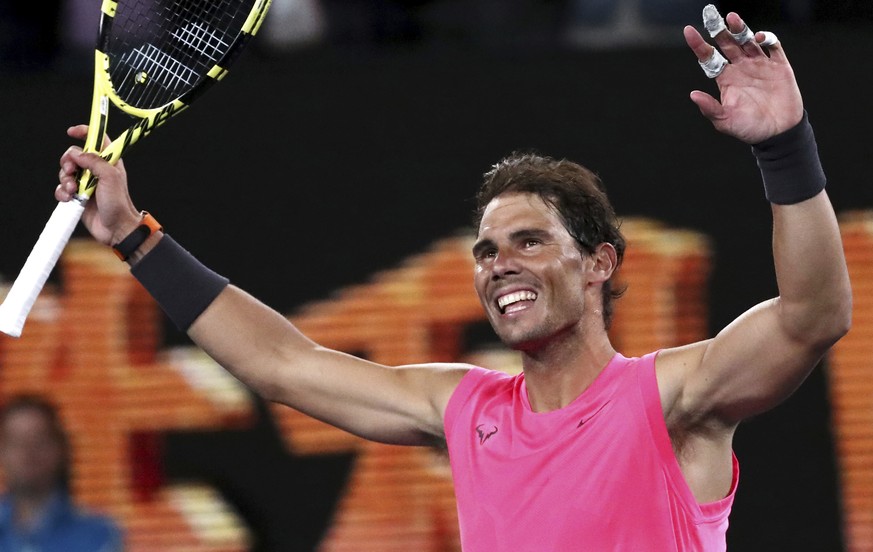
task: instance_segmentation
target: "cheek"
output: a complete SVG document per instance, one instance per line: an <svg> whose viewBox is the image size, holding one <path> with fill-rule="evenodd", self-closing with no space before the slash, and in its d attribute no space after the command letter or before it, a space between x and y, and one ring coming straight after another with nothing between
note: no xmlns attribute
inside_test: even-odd
<svg viewBox="0 0 873 552"><path fill-rule="evenodd" d="M581 277L577 267L568 267L566 272L555 274L555 279L553 279L553 296L552 301L557 303L556 307L563 310L578 310L584 308L586 303L586 282L583 276Z"/></svg>
<svg viewBox="0 0 873 552"><path fill-rule="evenodd" d="M546 269L550 280L557 286L563 289L569 290L581 293L585 288L587 282L586 273L587 265L579 259L568 258L553 264Z"/></svg>
<svg viewBox="0 0 873 552"><path fill-rule="evenodd" d="M476 293L480 300L483 301L484 294L487 286L488 278L485 270L481 267L477 267L474 272L473 279L473 286Z"/></svg>

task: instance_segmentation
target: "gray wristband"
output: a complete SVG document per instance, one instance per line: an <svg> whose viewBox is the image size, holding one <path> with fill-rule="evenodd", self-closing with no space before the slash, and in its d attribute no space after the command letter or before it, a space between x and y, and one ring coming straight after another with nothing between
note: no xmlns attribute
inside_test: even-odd
<svg viewBox="0 0 873 552"><path fill-rule="evenodd" d="M190 326L214 300L229 283L228 279L215 273L197 260L193 255L183 248L166 233L151 251L150 251L131 268L131 272L158 303L177 328L186 332Z"/></svg>
<svg viewBox="0 0 873 552"><path fill-rule="evenodd" d="M762 176L767 199L774 204L786 205L800 202L815 196L825 188L826 178L820 162L813 130L805 110L801 121L794 127L784 132L752 146L753 153L756 157Z"/></svg>

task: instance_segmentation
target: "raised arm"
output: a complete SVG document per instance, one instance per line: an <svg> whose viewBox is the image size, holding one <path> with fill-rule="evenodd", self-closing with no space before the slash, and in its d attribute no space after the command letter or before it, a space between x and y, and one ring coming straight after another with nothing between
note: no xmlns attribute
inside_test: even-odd
<svg viewBox="0 0 873 552"><path fill-rule="evenodd" d="M133 272L181 329L186 330L193 341L236 377L264 398L285 404L340 428L368 439L397 444L437 444L443 437L442 418L450 395L467 368L461 365L424 365L388 367L319 346L303 335L284 317L206 268L168 236L159 231L150 235L128 258ZM94 200L90 201L82 220L98 241L108 245L118 244L140 225L142 216L130 200L123 163L113 167L94 154L84 154L74 146L62 155L57 200L67 201L75 190L74 176L80 167L90 169L100 180ZM86 127L70 128L70 136L81 139L86 135Z"/></svg>
<svg viewBox="0 0 873 552"><path fill-rule="evenodd" d="M443 439L443 413L451 393L466 370L464 366L438 364L388 367L320 346L303 335L284 317L236 287L228 286L190 327L188 335L219 363L267 399L285 404L331 424L368 439L397 444L436 444Z"/></svg>
<svg viewBox="0 0 873 552"><path fill-rule="evenodd" d="M718 54L692 26L685 29L685 39L703 67L712 71L720 93L719 101L703 91L691 92L691 99L718 130L750 144L759 164L773 215L773 251L779 296L753 307L709 341L663 352L657 362L667 423L692 427L724 428L728 436L739 421L772 408L793 392L803 381L827 350L848 331L851 317L851 291L837 220L824 188L824 175L796 81L782 46L778 42L762 47L761 41L775 37L742 32L746 25L736 13L727 15L727 28L720 28L716 19L711 23L716 42L728 63L719 72Z"/></svg>

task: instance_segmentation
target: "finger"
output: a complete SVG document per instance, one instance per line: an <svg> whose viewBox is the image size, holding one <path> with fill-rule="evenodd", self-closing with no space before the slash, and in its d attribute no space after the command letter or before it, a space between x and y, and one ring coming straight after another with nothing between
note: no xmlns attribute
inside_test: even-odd
<svg viewBox="0 0 873 552"><path fill-rule="evenodd" d="M59 180L63 180L66 178L76 177L74 176L78 174L79 168L73 161L69 160L63 160L61 166Z"/></svg>
<svg viewBox="0 0 873 552"><path fill-rule="evenodd" d="M78 170L78 167L73 160L73 158L82 152L82 148L75 146L70 146L62 155L60 159L60 167L68 172L74 172Z"/></svg>
<svg viewBox="0 0 873 552"><path fill-rule="evenodd" d="M683 29L684 36L687 44L695 55L701 65L721 56L717 49L705 41L698 31L693 27L689 25ZM709 72L704 69L709 77Z"/></svg>
<svg viewBox="0 0 873 552"><path fill-rule="evenodd" d="M696 29L691 26L686 26L683 31L686 42L697 58L699 64L706 75L710 78L714 78L721 74L728 64L726 60L717 49L707 43Z"/></svg>
<svg viewBox="0 0 873 552"><path fill-rule="evenodd" d="M88 130L89 129L88 125L82 124L68 128L67 133L70 136L77 139L84 140L87 138ZM112 141L108 135L104 135L103 141L103 145L101 151L110 145Z"/></svg>
<svg viewBox="0 0 873 552"><path fill-rule="evenodd" d="M75 189L75 183L79 175L80 169L75 159L81 153L82 149L76 146L72 146L66 150L60 159L59 182L64 183L65 184L68 180Z"/></svg>
<svg viewBox="0 0 873 552"><path fill-rule="evenodd" d="M709 94L701 91L696 90L691 92L690 98L697 106L702 114L711 121L715 122L723 118L724 110L721 104L713 97Z"/></svg>
<svg viewBox="0 0 873 552"><path fill-rule="evenodd" d="M85 140L87 136L89 125L81 124L67 128L67 133L70 137L81 140Z"/></svg>
<svg viewBox="0 0 873 552"><path fill-rule="evenodd" d="M761 56L765 54L755 39L755 35L741 17L734 12L730 12L726 18L727 30L733 40L737 45L747 56L752 57Z"/></svg>
<svg viewBox="0 0 873 552"><path fill-rule="evenodd" d="M699 61L699 64L707 77L710 78L717 78L726 68L729 64L728 60L720 53L718 49L713 48L710 57L703 61Z"/></svg>
<svg viewBox="0 0 873 552"><path fill-rule="evenodd" d="M113 168L113 166L96 154L79 151L70 156L70 160L74 162L80 168L89 170L96 179L101 179L110 174Z"/></svg>
<svg viewBox="0 0 873 552"><path fill-rule="evenodd" d="M743 50L734 38L727 26L724 19L713 4L709 4L703 10L703 23L711 38L714 38L719 48L725 57L729 60L734 60L743 55Z"/></svg>
<svg viewBox="0 0 873 552"><path fill-rule="evenodd" d="M72 200L73 194L62 184L60 184L56 187L54 195L56 200L60 202L64 202Z"/></svg>
<svg viewBox="0 0 873 552"><path fill-rule="evenodd" d="M686 25L683 30L684 37L687 44L699 61L703 61L710 57L713 47L705 41L698 31L692 25Z"/></svg>
<svg viewBox="0 0 873 552"><path fill-rule="evenodd" d="M77 180L79 173L79 168L73 161L66 161L62 166L59 172L59 182L61 185L69 187L71 189L75 189Z"/></svg>
<svg viewBox="0 0 873 552"><path fill-rule="evenodd" d="M75 195L78 191L78 183L79 167L72 158L76 153L75 148L70 148L64 155L61 160L58 176L59 183L56 188L55 195L58 201L67 201Z"/></svg>
<svg viewBox="0 0 873 552"><path fill-rule="evenodd" d="M763 49L765 48L771 59L786 61L785 53L779 40L774 33L766 31L755 33L755 42Z"/></svg>

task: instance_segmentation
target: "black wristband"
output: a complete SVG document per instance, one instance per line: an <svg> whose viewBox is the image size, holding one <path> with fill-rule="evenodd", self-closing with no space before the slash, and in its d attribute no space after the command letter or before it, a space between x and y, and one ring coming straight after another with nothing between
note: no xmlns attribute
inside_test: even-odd
<svg viewBox="0 0 873 552"><path fill-rule="evenodd" d="M228 279L215 273L197 260L193 255L183 248L169 236L165 234L158 243L131 268L131 272L158 303L177 328L185 332L229 283Z"/></svg>
<svg viewBox="0 0 873 552"><path fill-rule="evenodd" d="M763 179L766 198L773 203L783 205L798 203L815 196L825 188L826 178L820 162L813 130L805 110L802 119L795 127L752 146L753 153L756 157Z"/></svg>

